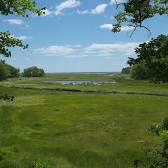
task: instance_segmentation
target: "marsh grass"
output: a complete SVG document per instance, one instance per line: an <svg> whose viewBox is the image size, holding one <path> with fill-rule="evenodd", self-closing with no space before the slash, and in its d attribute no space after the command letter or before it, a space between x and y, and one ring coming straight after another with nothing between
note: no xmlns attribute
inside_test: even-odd
<svg viewBox="0 0 168 168"><path fill-rule="evenodd" d="M144 150L147 145L155 145L160 143L159 139L148 132L148 128L154 123L159 122L168 115L167 107L168 101L168 97L139 95L118 95L108 94L86 93L58 92L50 90L43 90L3 87L1 86L0 92L15 95L15 102L0 102L0 167L30 168L34 166L53 168L131 168L135 159L143 158ZM27 81L29 84L34 83L40 87L40 82L44 79L34 78ZM168 87L161 85L156 92L162 91ZM141 88L145 88L143 91L148 89L150 85L145 83ZM124 81L126 86L124 90L131 86L128 81ZM132 90L138 90L132 83ZM12 85L19 82L17 80L13 80ZM53 84L52 87L58 87ZM122 85L120 89L124 89ZM23 81L19 80L22 84ZM24 81L26 84L26 79Z"/></svg>

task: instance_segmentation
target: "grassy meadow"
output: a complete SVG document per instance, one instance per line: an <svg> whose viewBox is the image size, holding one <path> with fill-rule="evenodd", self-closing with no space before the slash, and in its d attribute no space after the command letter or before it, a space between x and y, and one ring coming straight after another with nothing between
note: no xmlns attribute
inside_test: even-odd
<svg viewBox="0 0 168 168"><path fill-rule="evenodd" d="M41 78L27 78L9 79L0 83L0 94L4 93L16 96L14 102L8 102L0 100L0 167L5 168L63 168L132 168L135 159L143 159L145 149L152 145L156 145L160 143L159 139L151 134L148 129L152 124L162 121L164 117L168 116L168 84L155 84L144 81L136 81L120 75L113 76L93 74L49 74ZM95 85L64 85L51 83L47 81L58 80L87 80L110 81L115 81L116 83L97 86ZM151 93L154 95L141 95L141 93ZM117 91L116 95L109 92L111 91ZM74 92L73 89L77 89L82 92ZM102 91L100 92L86 92L84 91ZM67 91L63 89L72 89L72 91ZM160 96L156 94L162 94L165 96Z"/></svg>

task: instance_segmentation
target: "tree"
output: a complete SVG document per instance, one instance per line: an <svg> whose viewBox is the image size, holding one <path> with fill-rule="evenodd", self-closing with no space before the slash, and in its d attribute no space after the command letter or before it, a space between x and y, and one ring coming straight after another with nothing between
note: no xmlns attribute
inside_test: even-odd
<svg viewBox="0 0 168 168"><path fill-rule="evenodd" d="M168 80L168 49L168 36L162 35L161 35L156 38L157 39L152 39L151 41L140 44L135 50L136 54L137 54L137 58L129 58L128 64L131 66L140 65L144 67L147 71L147 75L149 79L155 82L167 82Z"/></svg>
<svg viewBox="0 0 168 168"><path fill-rule="evenodd" d="M149 71L147 67L146 68L145 64L139 63L141 64L135 64L131 69L130 74L131 72L131 77L138 80L144 80L149 79L149 75L148 71Z"/></svg>
<svg viewBox="0 0 168 168"><path fill-rule="evenodd" d="M6 77L11 78L19 77L20 73L20 70L8 64L5 64L8 72L8 76Z"/></svg>
<svg viewBox="0 0 168 168"><path fill-rule="evenodd" d="M0 14L7 16L8 15L13 15L17 16L28 17L28 12L30 12L34 13L38 15L42 15L44 12L44 8L40 9L36 8L36 4L34 0L1 0L0 3ZM14 37L8 31L6 32L0 32L0 55L7 57L9 57L11 56L11 52L9 49L12 47L20 47L24 49L25 49L29 46L28 45L24 45L21 40ZM2 98L6 99L7 96L0 96ZM1 66L0 68L2 69ZM13 101L13 98L12 99Z"/></svg>
<svg viewBox="0 0 168 168"><path fill-rule="evenodd" d="M19 74L20 70L4 62L6 61L2 60L0 61L2 66L2 63L5 68L6 72L6 78L10 78L19 77L20 73Z"/></svg>
<svg viewBox="0 0 168 168"><path fill-rule="evenodd" d="M134 29L131 34L132 37L132 35L137 28L144 28L150 32L151 33L149 29L143 24L145 20L146 20L153 17L157 14L162 15L168 14L168 1L166 0L128 0L127 2L123 3L118 3L118 0L115 0L116 4L117 4L117 8L122 5L123 7L121 11L120 10L116 16L115 15L116 22L117 23L113 24L113 28L112 31L115 32L119 32L121 31L121 27L123 23L127 23L129 27L130 26L134 27Z"/></svg>
<svg viewBox="0 0 168 168"><path fill-rule="evenodd" d="M25 77L40 77L45 75L44 70L36 67L37 66L32 66L34 67L30 67L26 69L25 68L22 75Z"/></svg>
<svg viewBox="0 0 168 168"><path fill-rule="evenodd" d="M0 3L0 14L5 15L16 15L24 17L28 17L28 11L32 12L36 14L41 15L44 13L44 8L40 9L38 9L37 10L35 1L31 0L1 0ZM0 32L0 55L7 57L10 57L11 55L11 51L9 51L9 48L13 47L17 47L17 46L22 48L25 49L29 46L28 45L24 45L21 40L14 37L7 31L8 32Z"/></svg>

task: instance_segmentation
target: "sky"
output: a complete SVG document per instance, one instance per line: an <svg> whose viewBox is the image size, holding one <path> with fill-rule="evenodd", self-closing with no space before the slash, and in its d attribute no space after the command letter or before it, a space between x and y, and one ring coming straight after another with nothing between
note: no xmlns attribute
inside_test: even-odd
<svg viewBox="0 0 168 168"><path fill-rule="evenodd" d="M25 18L17 16L0 16L1 27L1 31L5 31L8 30L14 36L23 40L24 44L29 44L29 47L26 51L19 48L12 49L12 57L5 59L8 63L22 70L25 68L32 66L37 66L44 69L47 72L119 72L123 67L127 66L128 57L136 57L134 50L140 43L148 41L153 37L155 38L160 34L168 34L168 21L167 16L155 16L154 18L147 20L144 24L152 31L152 37L145 29L138 29L130 39L130 34L133 28L126 25L122 25L121 33L111 33L112 25L115 21L114 17L117 12L116 5L113 0L37 0L37 7L46 7L45 15L39 17L31 13L28 18ZM0 59L4 59L1 55ZM120 2L125 0L119 0Z"/></svg>

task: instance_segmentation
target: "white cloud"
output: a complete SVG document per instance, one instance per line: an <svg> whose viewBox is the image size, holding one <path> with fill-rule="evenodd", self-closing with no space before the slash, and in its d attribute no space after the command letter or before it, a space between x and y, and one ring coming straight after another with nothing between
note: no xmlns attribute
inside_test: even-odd
<svg viewBox="0 0 168 168"><path fill-rule="evenodd" d="M127 26L122 26L121 28L121 32L128 32L133 30L134 28L135 27ZM103 29L112 30L113 28L113 24L104 24L99 26L101 27L99 28Z"/></svg>
<svg viewBox="0 0 168 168"><path fill-rule="evenodd" d="M109 4L102 3L104 4L101 4L97 5L94 9L90 9L89 11L89 9L83 10L77 10L77 12L76 13L81 15L88 14L94 14L92 15L100 14L104 13L108 5Z"/></svg>
<svg viewBox="0 0 168 168"><path fill-rule="evenodd" d="M113 5L117 3L117 4L124 3L125 3L129 0L111 0L110 3L110 5Z"/></svg>
<svg viewBox="0 0 168 168"><path fill-rule="evenodd" d="M52 55L61 56L70 55L76 51L72 48L74 47L68 46L62 46L52 45L54 46L50 46L46 48L42 48L36 49L36 52L38 52L45 55Z"/></svg>
<svg viewBox="0 0 168 168"><path fill-rule="evenodd" d="M67 0L63 2L57 6L56 5L56 9L54 13L55 15L59 15L63 13L61 12L65 9L72 8L74 8L80 5L80 1L76 0Z"/></svg>
<svg viewBox="0 0 168 168"><path fill-rule="evenodd" d="M32 39L33 38L25 35L17 36L12 35L12 37L22 40Z"/></svg>
<svg viewBox="0 0 168 168"><path fill-rule="evenodd" d="M7 19L3 21L6 22L7 22L12 25L23 25L24 24L22 20L18 19Z"/></svg>
<svg viewBox="0 0 168 168"><path fill-rule="evenodd" d="M42 54L48 56L60 56L68 58L72 58L91 57L110 57L124 55L126 56L134 54L134 49L140 44L136 42L132 42L130 43L116 43L102 44L94 43L89 46L85 47L83 47L79 45L67 45L63 46L55 45L44 48L35 49L35 53Z"/></svg>
<svg viewBox="0 0 168 168"><path fill-rule="evenodd" d="M112 30L113 26L112 24L102 24L104 25L100 25L101 30L102 29L105 29Z"/></svg>
<svg viewBox="0 0 168 168"><path fill-rule="evenodd" d="M87 48L86 49L87 52L96 53L94 54L98 53L99 55L103 55L107 57L108 56L112 56L115 52L115 54L118 53L122 53L122 55L130 55L134 53L134 49L138 46L139 43L133 42L131 43L120 43L104 44L99 44L95 43L90 46Z"/></svg>
<svg viewBox="0 0 168 168"><path fill-rule="evenodd" d="M108 5L106 4L100 4L96 6L96 8L91 10L91 13L94 14L99 14L104 13L105 10Z"/></svg>
<svg viewBox="0 0 168 168"><path fill-rule="evenodd" d="M15 37L21 40L25 40L33 38L28 36L23 35L21 36Z"/></svg>

